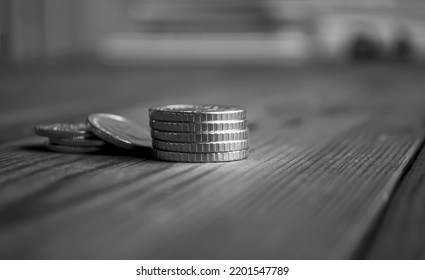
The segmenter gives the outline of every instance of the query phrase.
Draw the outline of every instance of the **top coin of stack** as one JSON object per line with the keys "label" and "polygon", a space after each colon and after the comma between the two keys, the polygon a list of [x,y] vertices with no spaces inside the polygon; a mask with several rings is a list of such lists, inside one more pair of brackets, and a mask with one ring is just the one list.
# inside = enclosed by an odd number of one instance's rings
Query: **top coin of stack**
{"label": "top coin of stack", "polygon": [[169,161],[190,162],[217,162],[232,161],[244,159],[248,156],[248,133],[246,117],[246,110],[233,106],[211,105],[167,105],[150,107],[149,112],[153,151],[156,158]]}

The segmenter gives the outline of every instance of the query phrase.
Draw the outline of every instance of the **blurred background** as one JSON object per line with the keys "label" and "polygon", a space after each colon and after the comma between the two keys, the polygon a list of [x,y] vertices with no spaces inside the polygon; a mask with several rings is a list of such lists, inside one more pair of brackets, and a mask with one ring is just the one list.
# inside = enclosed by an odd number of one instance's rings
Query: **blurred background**
{"label": "blurred background", "polygon": [[108,64],[142,64],[148,62],[184,62],[188,61],[278,63],[318,61],[339,61],[368,60],[421,62],[425,60],[425,0],[0,0],[0,63],[84,57],[95,57]]}

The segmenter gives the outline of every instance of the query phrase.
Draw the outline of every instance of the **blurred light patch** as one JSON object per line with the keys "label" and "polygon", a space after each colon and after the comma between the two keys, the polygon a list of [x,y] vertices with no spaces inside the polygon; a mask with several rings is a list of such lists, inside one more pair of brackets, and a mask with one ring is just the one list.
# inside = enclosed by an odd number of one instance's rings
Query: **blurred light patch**
{"label": "blurred light patch", "polygon": [[309,55],[309,45],[308,38],[302,33],[294,31],[283,32],[270,34],[260,33],[253,34],[249,33],[233,34],[225,33],[221,34],[167,33],[157,34],[147,33],[143,34],[137,33],[115,34],[102,41],[99,47],[99,53],[101,58],[105,63],[121,65],[155,63],[180,63],[239,64],[260,64],[280,64],[297,63],[306,59]]}

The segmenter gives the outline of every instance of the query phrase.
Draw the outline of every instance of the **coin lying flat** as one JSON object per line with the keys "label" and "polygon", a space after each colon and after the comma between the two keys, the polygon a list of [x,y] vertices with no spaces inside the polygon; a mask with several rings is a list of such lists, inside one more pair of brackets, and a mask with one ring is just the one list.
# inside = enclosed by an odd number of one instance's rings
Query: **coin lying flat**
{"label": "coin lying flat", "polygon": [[34,128],[35,134],[45,137],[60,138],[90,137],[94,135],[88,130],[86,123],[54,123],[56,124],[38,125]]}
{"label": "coin lying flat", "polygon": [[247,121],[245,120],[220,121],[215,121],[196,123],[172,122],[168,122],[152,120],[151,119],[150,124],[151,128],[155,130],[171,132],[191,132],[189,133],[202,132],[220,131],[227,130],[241,130],[246,129],[247,125]]}
{"label": "coin lying flat", "polygon": [[176,152],[164,151],[153,149],[153,153],[156,158],[161,160],[170,161],[198,163],[204,163],[223,162],[241,160],[247,158],[249,154],[248,150],[244,150],[228,152],[216,153],[186,153]]}
{"label": "coin lying flat", "polygon": [[91,153],[103,151],[103,148],[101,147],[82,147],[68,146],[58,145],[47,142],[46,141],[45,147],[46,145],[46,148],[52,151],[62,153]]}
{"label": "coin lying flat", "polygon": [[201,133],[189,133],[169,132],[154,130],[151,131],[152,138],[164,141],[173,142],[209,142],[226,141],[230,141],[248,139],[248,134],[249,134],[247,129],[243,130],[218,131],[211,132]]}
{"label": "coin lying flat", "polygon": [[121,116],[111,114],[99,113],[94,114],[90,114],[87,119],[88,127],[91,132],[106,142],[125,149],[134,149],[150,147],[151,145],[151,140],[149,131],[143,128],[137,124]]}
{"label": "coin lying flat", "polygon": [[227,152],[248,149],[248,140],[227,141],[219,142],[194,143],[188,143],[166,142],[154,139],[152,141],[152,145],[155,149],[167,151],[197,153]]}
{"label": "coin lying flat", "polygon": [[149,113],[150,119],[155,120],[163,121],[184,122],[198,122],[213,121],[236,120],[242,120],[246,118],[246,112],[244,109],[233,106],[221,105],[194,105],[181,104],[177,105],[154,106],[149,109]]}
{"label": "coin lying flat", "polygon": [[77,137],[73,138],[49,138],[49,142],[52,144],[65,146],[82,147],[98,147],[105,146],[106,142],[102,140],[85,138],[83,137]]}

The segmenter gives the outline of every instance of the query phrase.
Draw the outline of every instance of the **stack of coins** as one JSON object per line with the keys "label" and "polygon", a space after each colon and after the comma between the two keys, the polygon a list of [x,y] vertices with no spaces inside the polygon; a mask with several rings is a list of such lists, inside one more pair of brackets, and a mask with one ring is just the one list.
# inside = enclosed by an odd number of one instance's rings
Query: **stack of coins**
{"label": "stack of coins", "polygon": [[246,115],[246,110],[231,106],[209,105],[167,105],[151,107],[149,112],[153,152],[155,157],[162,160],[184,162],[220,162],[241,160],[248,157],[248,133]]}
{"label": "stack of coins", "polygon": [[54,123],[56,124],[41,125],[35,126],[35,134],[49,139],[45,144],[48,149],[56,152],[71,153],[89,153],[102,151],[106,146],[107,143],[90,132],[86,123]]}

